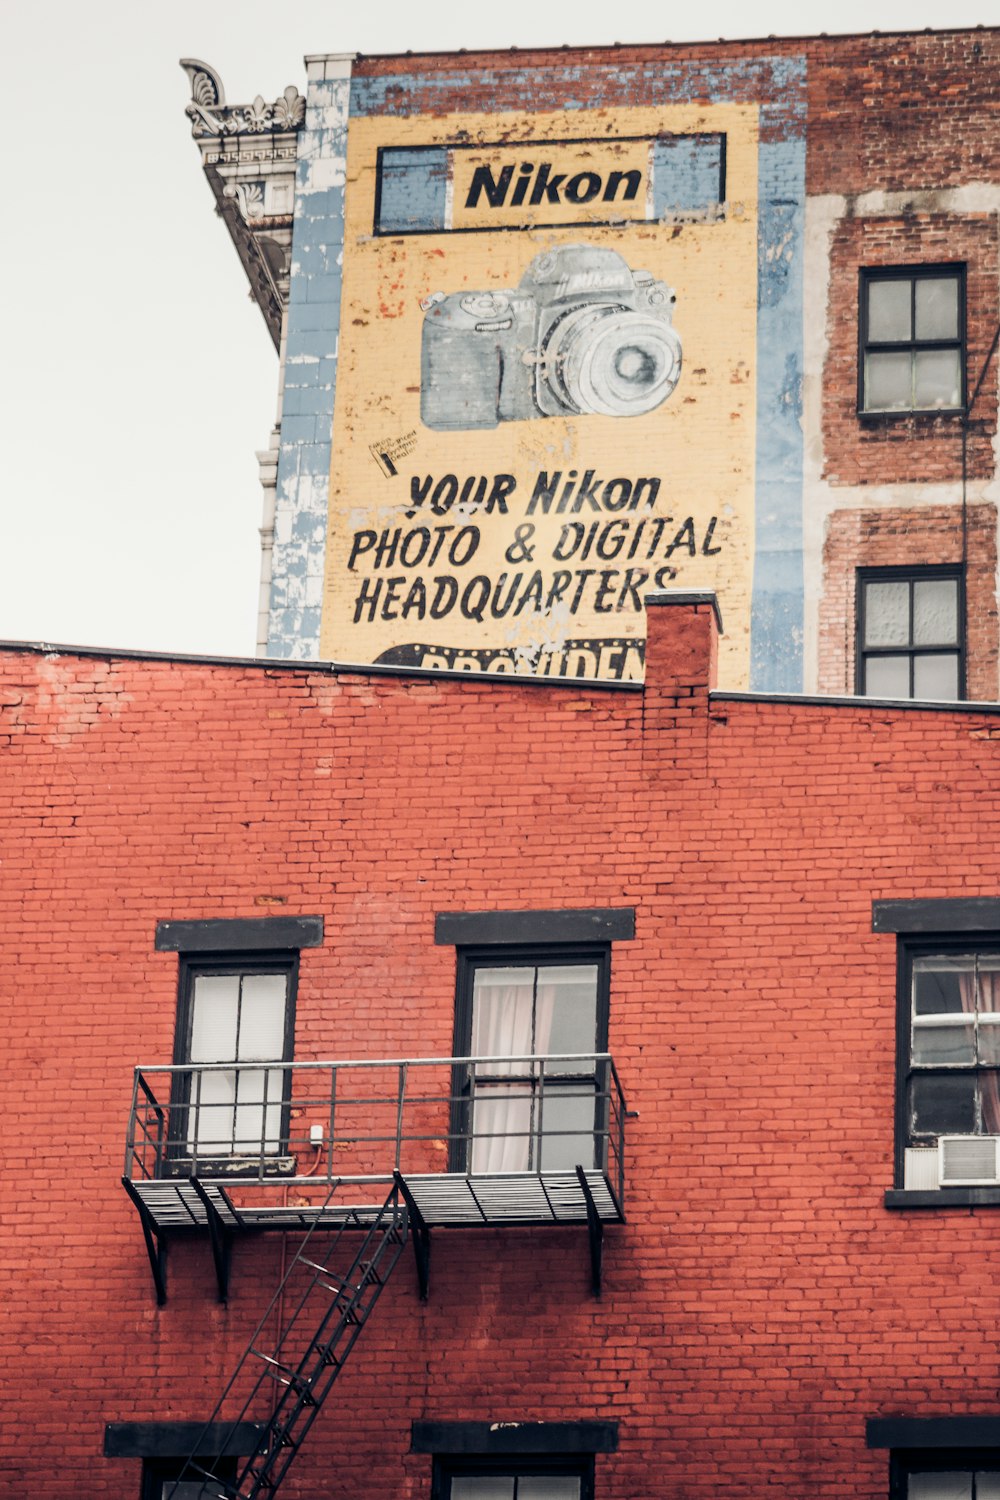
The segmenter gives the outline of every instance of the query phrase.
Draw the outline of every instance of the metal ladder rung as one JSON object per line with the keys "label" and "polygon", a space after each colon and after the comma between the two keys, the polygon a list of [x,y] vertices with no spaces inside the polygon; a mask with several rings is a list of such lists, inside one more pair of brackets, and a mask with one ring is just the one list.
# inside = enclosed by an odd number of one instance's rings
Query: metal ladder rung
{"label": "metal ladder rung", "polygon": [[308,1403],[313,1405],[317,1404],[311,1395],[311,1382],[300,1376],[297,1370],[278,1360],[255,1349],[254,1352],[264,1364],[271,1367],[267,1373],[278,1383],[293,1390],[304,1398]]}
{"label": "metal ladder rung", "polygon": [[348,1284],[344,1278],[339,1276],[328,1268],[320,1263],[311,1260],[302,1255],[299,1260],[299,1264],[307,1267],[314,1271],[330,1284],[330,1288],[343,1290],[347,1289]]}
{"label": "metal ladder rung", "polygon": [[339,1368],[343,1362],[343,1358],[337,1354],[330,1348],[324,1349],[316,1345],[315,1352],[320,1359],[322,1364],[334,1368]]}

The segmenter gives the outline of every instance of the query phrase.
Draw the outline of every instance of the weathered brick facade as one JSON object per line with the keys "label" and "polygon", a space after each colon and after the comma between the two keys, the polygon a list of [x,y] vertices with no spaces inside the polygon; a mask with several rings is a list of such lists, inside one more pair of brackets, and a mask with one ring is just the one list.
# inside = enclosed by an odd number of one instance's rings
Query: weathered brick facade
{"label": "weathered brick facade", "polygon": [[[835,541],[840,512],[877,510],[900,517],[930,508],[957,518],[996,504],[999,152],[995,127],[1000,31],[976,30],[432,56],[312,58],[299,145],[272,575],[268,561],[269,621],[262,646],[270,655],[451,665],[555,674],[641,677],[640,587],[713,588],[728,619],[719,679],[726,688],[817,692],[844,681],[844,641],[853,632],[856,562]],[[609,449],[586,414],[537,422],[526,406],[471,441],[481,471],[517,478],[512,502],[536,480],[535,456],[556,451],[572,475],[659,475],[672,538],[690,518],[690,543],[651,555],[628,516],[614,517],[622,551],[587,625],[588,596],[548,592],[567,540],[535,535],[533,561],[543,581],[496,630],[467,609],[464,625],[443,609],[429,618],[420,601],[436,584],[404,567],[375,564],[376,538],[401,521],[410,484],[471,474],[469,430],[453,412],[454,439],[436,440],[425,407],[449,407],[448,376],[424,369],[420,349],[423,300],[475,290],[505,296],[538,252],[609,245],[671,286],[685,362],[675,392],[653,414],[616,424]],[[861,402],[859,331],[862,272],[950,267],[960,280],[962,393],[875,413]],[[491,240],[489,217],[464,220],[463,152],[474,148],[499,201],[501,172],[550,170],[565,192],[580,166],[580,203],[521,188],[522,207]],[[610,223],[598,187],[601,153],[655,139],[645,222],[634,201],[617,203]],[[518,519],[493,513],[479,529],[475,574],[504,589]],[[991,702],[1000,695],[996,658],[973,617],[965,619],[968,695]],[[725,139],[725,182],[709,190],[705,159],[693,176],[668,165],[665,143],[681,139],[692,162],[709,139]],[[933,530],[912,546],[906,567],[932,567],[962,554],[960,537]],[[221,129],[218,160],[234,160],[233,112],[198,127]],[[737,225],[756,221],[755,267],[742,259]],[[865,567],[902,567],[873,533]],[[383,616],[371,602],[380,583],[394,600]],[[452,353],[460,370],[472,356],[461,336]],[[521,355],[535,368],[539,353],[529,335]],[[584,151],[559,162],[556,141]],[[621,556],[648,576],[622,572]]]}
{"label": "weathered brick facade", "polygon": [[287,1496],[429,1494],[431,1458],[410,1451],[412,1421],[618,1422],[618,1451],[597,1456],[597,1495],[622,1500],[788,1495],[880,1500],[887,1494],[887,1455],[865,1445],[867,1419],[996,1413],[996,1308],[986,1236],[996,1207],[887,1208],[893,1156],[896,942],[871,928],[873,900],[994,897],[1000,882],[999,720],[993,710],[841,705],[709,693],[715,626],[708,601],[651,606],[651,654],[645,689],[529,683],[4,649],[2,942],[8,979],[4,1258],[7,1482],[20,1497],[136,1496],[139,1462],[101,1456],[105,1423],[204,1419],[278,1276],[281,1236],[237,1239],[228,1307],[216,1304],[207,1235],[171,1244],[167,1305],[156,1308],[138,1218],[119,1183],[132,1066],[172,1059],[177,1009],[177,955],[153,950],[157,921],[321,914],[325,941],[301,952],[294,1059],[449,1056],[453,1045],[456,950],[433,940],[436,913],[634,908],[635,940],[612,943],[609,1043],[629,1102],[625,1226],[607,1230],[602,1299],[589,1295],[585,1230],[453,1230],[435,1235],[429,1302],[418,1301],[410,1262],[401,1264],[285,1485]]}
{"label": "weathered brick facade", "polygon": [[[963,475],[963,422],[953,414],[882,417],[859,416],[858,359],[858,268],[944,263],[965,266],[969,322],[967,332],[967,372],[971,396],[990,352],[997,323],[998,224],[996,215],[960,216],[911,213],[904,218],[844,219],[834,236],[830,262],[831,292],[827,312],[829,346],[824,371],[824,426],[825,478],[834,486],[949,484],[958,497]],[[990,480],[994,471],[993,437],[996,431],[996,379],[987,384],[967,428],[965,462],[966,479]]]}
{"label": "weathered brick facade", "polygon": [[998,661],[996,584],[997,564],[997,517],[994,505],[971,506],[963,517],[961,509],[930,506],[922,510],[844,510],[830,515],[824,551],[824,591],[820,611],[820,692],[845,695],[855,692],[857,608],[856,572],[860,567],[920,567],[929,557],[942,564],[964,565],[968,649],[966,690],[969,698],[990,701],[995,695]]}

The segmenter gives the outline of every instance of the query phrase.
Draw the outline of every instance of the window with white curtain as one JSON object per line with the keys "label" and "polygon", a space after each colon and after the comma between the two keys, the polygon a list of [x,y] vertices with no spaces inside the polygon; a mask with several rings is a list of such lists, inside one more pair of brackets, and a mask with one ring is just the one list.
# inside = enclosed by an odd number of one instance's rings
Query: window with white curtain
{"label": "window with white curtain", "polygon": [[470,1064],[456,1081],[456,1168],[478,1174],[572,1170],[579,1164],[589,1169],[602,1164],[603,1070],[595,1055],[606,1048],[608,954],[602,950],[588,953],[467,954],[460,970],[455,1054],[470,1056]]}
{"label": "window with white curtain", "polygon": [[218,963],[190,963],[182,967],[180,1012],[175,1062],[185,1070],[175,1075],[172,1130],[177,1154],[208,1160],[234,1156],[256,1158],[278,1155],[286,1135],[287,1075],[281,1064],[291,1059],[291,1031],[295,970],[293,958],[273,962],[235,959]]}

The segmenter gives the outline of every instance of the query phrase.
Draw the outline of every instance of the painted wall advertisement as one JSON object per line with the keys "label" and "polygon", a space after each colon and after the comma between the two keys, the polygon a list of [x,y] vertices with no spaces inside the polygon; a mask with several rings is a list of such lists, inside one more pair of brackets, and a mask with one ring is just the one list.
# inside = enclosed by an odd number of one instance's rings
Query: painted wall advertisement
{"label": "painted wall advertisement", "polygon": [[655,588],[715,589],[728,623],[719,678],[734,684],[746,678],[753,552],[757,290],[757,110],[749,104],[716,104],[502,116],[468,115],[354,118],[350,126],[344,265],[321,653],[337,659],[447,669],[639,680],[643,675],[644,595]]}

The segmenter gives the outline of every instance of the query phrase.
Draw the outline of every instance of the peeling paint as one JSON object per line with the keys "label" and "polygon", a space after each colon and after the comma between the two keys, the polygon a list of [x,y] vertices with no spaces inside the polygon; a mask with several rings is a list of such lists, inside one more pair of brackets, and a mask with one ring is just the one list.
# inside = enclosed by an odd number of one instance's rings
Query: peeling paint
{"label": "peeling paint", "polygon": [[[606,113],[605,132],[613,138],[620,107],[700,104],[692,119],[705,136],[659,145],[667,196],[655,201],[656,216],[683,239],[716,216],[758,225],[756,415],[752,400],[736,425],[755,423],[752,686],[769,690],[796,690],[802,684],[803,592],[802,563],[802,320],[806,71],[800,55],[745,57],[720,49],[714,57],[635,62],[609,69],[602,59],[518,69],[504,64],[478,71],[439,68],[404,74],[351,77],[345,61],[336,60],[334,77],[319,77],[312,64],[305,126],[300,135],[278,482],[269,654],[305,658],[319,653],[319,622],[315,591],[324,567],[334,402],[337,388],[349,120],[369,117],[468,114],[471,99],[488,98],[502,140],[505,118],[521,116],[510,140],[530,139],[530,121],[542,111]],[[758,201],[736,188],[733,202],[716,203],[722,158],[712,159],[712,108],[728,103],[753,106],[759,113]],[[414,180],[394,175],[391,161],[385,179],[387,223],[402,216],[409,232],[438,224],[451,187],[450,174],[438,170],[448,153],[428,141],[427,194],[413,196]],[[387,275],[378,296],[385,320],[402,316],[405,279]],[[392,525],[406,506],[390,500],[376,508],[351,507],[366,524]],[[511,640],[511,650],[536,652],[544,622],[535,621],[530,641]],[[564,621],[548,620],[545,647],[563,639]],[[696,400],[699,387],[692,382],[683,399]],[[555,466],[546,454],[538,466]],[[521,623],[534,618],[527,605]]]}

